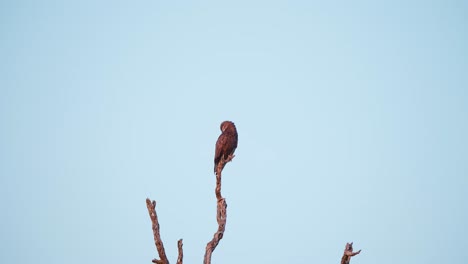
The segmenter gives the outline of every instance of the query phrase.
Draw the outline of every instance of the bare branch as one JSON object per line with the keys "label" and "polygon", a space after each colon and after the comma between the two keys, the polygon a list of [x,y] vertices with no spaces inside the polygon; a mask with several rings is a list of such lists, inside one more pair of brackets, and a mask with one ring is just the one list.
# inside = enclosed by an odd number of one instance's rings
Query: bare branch
{"label": "bare branch", "polygon": [[177,245],[178,243],[178,255],[177,264],[182,264],[183,262],[183,250],[182,245],[183,247],[182,239],[179,239]]}
{"label": "bare branch", "polygon": [[225,161],[223,157],[218,164],[216,172],[216,184],[215,193],[217,200],[217,216],[218,228],[213,237],[211,241],[207,243],[206,250],[204,258],[204,264],[211,264],[211,257],[212,253],[215,249],[219,243],[219,242],[223,237],[225,229],[226,224],[227,212],[226,213],[227,205],[225,200],[221,194],[221,181],[222,177],[221,174],[223,169],[227,162],[230,162],[234,157],[234,155],[230,155]]}
{"label": "bare branch", "polygon": [[156,207],[156,201],[152,201],[148,198],[147,197],[146,202],[148,211],[152,222],[152,226],[155,244],[156,247],[160,258],[160,260],[156,259],[151,260],[153,263],[162,264],[169,264],[169,262],[165,253],[163,243],[160,236],[159,225],[155,207]]}

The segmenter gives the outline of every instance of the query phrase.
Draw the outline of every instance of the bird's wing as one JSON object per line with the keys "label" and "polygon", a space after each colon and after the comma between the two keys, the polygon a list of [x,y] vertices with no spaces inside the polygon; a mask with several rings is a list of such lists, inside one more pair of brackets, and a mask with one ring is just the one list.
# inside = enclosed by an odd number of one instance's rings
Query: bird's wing
{"label": "bird's wing", "polygon": [[215,162],[216,164],[220,161],[222,154],[223,156],[223,151],[226,144],[227,139],[225,134],[221,134],[218,139],[216,143],[215,156]]}

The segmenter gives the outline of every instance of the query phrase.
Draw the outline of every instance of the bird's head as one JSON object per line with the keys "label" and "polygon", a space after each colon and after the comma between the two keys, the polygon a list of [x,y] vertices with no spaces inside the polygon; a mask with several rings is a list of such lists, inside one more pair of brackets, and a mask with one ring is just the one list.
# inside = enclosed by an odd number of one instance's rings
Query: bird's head
{"label": "bird's head", "polygon": [[223,122],[222,122],[220,126],[220,130],[223,132],[227,130],[227,129],[231,127],[235,127],[234,123],[230,121],[225,121]]}

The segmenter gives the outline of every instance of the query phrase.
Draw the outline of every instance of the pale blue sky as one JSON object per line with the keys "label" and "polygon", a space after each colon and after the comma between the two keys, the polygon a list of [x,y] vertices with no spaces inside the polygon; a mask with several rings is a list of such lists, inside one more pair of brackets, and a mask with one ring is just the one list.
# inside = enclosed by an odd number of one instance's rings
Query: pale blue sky
{"label": "pale blue sky", "polygon": [[223,171],[223,193],[229,205],[226,234],[213,255],[213,263],[339,263],[346,242],[351,241],[363,252],[352,260],[353,264],[466,263],[468,228],[468,3],[464,1],[236,1],[149,1],[1,1],[0,6],[0,187],[0,263],[148,263],[157,256],[144,198],[157,199],[162,236],[170,260],[175,264],[177,239],[184,238],[185,263],[202,263],[205,246],[216,230],[213,164],[214,147],[222,120],[234,120],[240,133],[237,156]]}

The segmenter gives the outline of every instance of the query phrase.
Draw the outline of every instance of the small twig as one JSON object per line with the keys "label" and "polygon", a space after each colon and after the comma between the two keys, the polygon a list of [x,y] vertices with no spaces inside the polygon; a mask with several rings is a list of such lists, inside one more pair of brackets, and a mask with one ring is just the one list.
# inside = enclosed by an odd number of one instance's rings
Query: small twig
{"label": "small twig", "polygon": [[146,200],[147,207],[152,222],[152,226],[155,244],[156,247],[160,258],[160,260],[156,259],[151,260],[153,263],[162,264],[169,264],[169,262],[165,253],[165,251],[162,240],[161,240],[159,228],[159,224],[155,208],[156,206],[156,201],[151,201],[148,197]]}
{"label": "small twig", "polygon": [[218,228],[211,241],[207,243],[206,250],[204,258],[204,264],[211,264],[211,257],[212,253],[215,249],[219,243],[219,242],[223,237],[225,229],[226,224],[227,212],[226,213],[227,205],[225,200],[221,194],[221,180],[222,178],[221,173],[226,163],[231,161],[234,157],[234,155],[230,155],[226,160],[222,159],[218,164],[216,174],[216,184],[215,193],[217,200],[217,216]]}
{"label": "small twig", "polygon": [[178,243],[178,255],[177,264],[182,264],[183,262],[183,250],[182,245],[183,247],[182,239],[179,239],[177,245]]}

